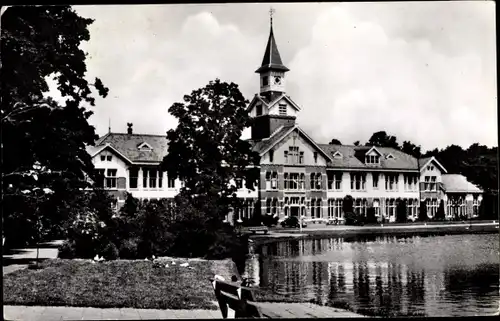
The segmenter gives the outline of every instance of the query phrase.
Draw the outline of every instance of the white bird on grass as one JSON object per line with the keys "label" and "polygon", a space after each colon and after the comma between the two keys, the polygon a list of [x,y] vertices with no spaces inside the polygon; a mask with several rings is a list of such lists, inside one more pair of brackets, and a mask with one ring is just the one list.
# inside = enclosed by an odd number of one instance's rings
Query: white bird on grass
{"label": "white bird on grass", "polygon": [[175,265],[176,264],[175,261],[172,261],[172,265]]}
{"label": "white bird on grass", "polygon": [[185,262],[187,263],[183,263],[179,265],[182,267],[188,267],[189,265],[189,263]]}

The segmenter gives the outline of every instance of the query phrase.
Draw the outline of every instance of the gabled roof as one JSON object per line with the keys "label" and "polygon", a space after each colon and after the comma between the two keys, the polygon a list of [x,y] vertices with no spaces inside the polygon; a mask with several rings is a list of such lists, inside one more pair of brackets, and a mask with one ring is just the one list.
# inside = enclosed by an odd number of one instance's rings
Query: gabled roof
{"label": "gabled roof", "polygon": [[468,181],[466,177],[460,174],[442,174],[442,180],[444,188],[447,193],[479,193],[483,192],[482,190],[470,182]]}
{"label": "gabled roof", "polygon": [[386,159],[385,157],[381,157],[379,164],[365,164],[364,154],[372,148],[368,146],[336,145],[323,144],[318,145],[326,152],[332,155],[338,152],[343,156],[341,157],[332,159],[328,166],[331,168],[341,168],[364,169],[371,170],[379,168],[380,169],[398,169],[418,171],[418,162],[416,158],[401,151],[390,147],[377,147],[377,149],[383,156],[390,154],[394,155],[395,159]]}
{"label": "gabled roof", "polygon": [[276,103],[282,99],[284,99],[288,101],[292,107],[299,111],[301,110],[300,106],[297,105],[289,96],[284,93],[280,93],[277,97],[276,95],[273,100],[269,101],[267,97],[256,94],[255,95],[251,102],[248,105],[246,109],[248,113],[255,105],[256,102],[262,102],[268,109],[273,107]]}
{"label": "gabled roof", "polygon": [[[165,135],[128,134],[124,133],[108,133],[97,140],[96,145],[87,147],[87,151],[93,156],[105,148],[109,147],[116,152],[122,155],[126,159],[133,163],[158,163],[162,161],[164,156],[168,153],[168,143]],[[137,147],[145,143],[153,149],[148,151],[141,150]]]}
{"label": "gabled roof", "polygon": [[254,142],[250,141],[253,145],[253,151],[258,153],[262,156],[272,148],[284,139],[292,132],[297,129],[300,135],[301,133],[309,142],[312,145],[328,159],[326,160],[331,160],[332,156],[328,154],[307,135],[301,128],[294,124],[295,125],[289,125],[283,126],[271,135],[269,138]]}
{"label": "gabled roof", "polygon": [[419,159],[419,168],[421,172],[424,168],[426,168],[429,163],[433,162],[443,171],[441,172],[447,173],[447,171],[437,160],[434,156],[430,156],[432,157],[428,157]]}
{"label": "gabled roof", "polygon": [[382,153],[376,148],[378,147],[373,146],[364,154],[367,154],[374,150],[380,155],[378,156],[382,156]]}
{"label": "gabled roof", "polygon": [[271,24],[270,33],[261,66],[255,71],[258,73],[264,72],[268,70],[272,70],[289,71],[289,69],[283,65],[276,43],[273,32],[272,21]]}

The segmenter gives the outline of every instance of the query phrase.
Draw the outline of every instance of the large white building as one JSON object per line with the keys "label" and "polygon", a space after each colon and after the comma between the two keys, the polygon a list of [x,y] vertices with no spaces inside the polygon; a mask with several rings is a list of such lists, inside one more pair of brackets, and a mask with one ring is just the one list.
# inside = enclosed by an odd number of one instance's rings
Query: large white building
{"label": "large white building", "polygon": [[[243,182],[239,182],[238,197],[245,199],[244,206],[236,210],[235,219],[249,219],[258,209],[262,214],[277,215],[282,217],[303,215],[307,218],[343,218],[342,203],[344,196],[351,195],[354,199],[354,210],[365,215],[368,207],[373,207],[377,216],[394,221],[396,214],[396,203],[398,199],[406,200],[409,218],[417,218],[421,201],[426,201],[428,216],[434,216],[442,199],[445,203],[445,212],[448,218],[454,215],[477,215],[482,191],[459,174],[448,174],[446,170],[435,158],[417,159],[394,148],[321,144],[314,141],[295,121],[301,109],[286,93],[286,73],[290,70],[283,65],[276,43],[271,24],[271,31],[261,66],[256,71],[259,75],[260,90],[248,105],[247,110],[255,122],[251,129],[251,141],[254,151],[259,152],[261,173],[256,191],[247,190]],[[130,123],[127,133],[108,133],[98,140],[95,147],[88,148],[95,166],[104,176],[103,186],[118,198],[118,206],[124,202],[125,192],[130,192],[133,196],[144,199],[161,198],[173,198],[182,186],[180,181],[171,179],[159,169],[160,162],[168,151],[166,136],[134,134]]]}

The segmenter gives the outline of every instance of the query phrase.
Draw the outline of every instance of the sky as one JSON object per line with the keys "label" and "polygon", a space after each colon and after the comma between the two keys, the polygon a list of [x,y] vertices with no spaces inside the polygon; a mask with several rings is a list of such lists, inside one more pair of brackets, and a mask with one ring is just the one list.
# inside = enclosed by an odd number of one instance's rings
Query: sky
{"label": "sky", "polygon": [[260,66],[269,34],[269,9],[274,8],[273,27],[276,40],[283,62],[290,70],[287,74],[287,93],[302,109],[297,119],[298,124],[319,143],[328,143],[333,137],[349,145],[358,140],[365,143],[375,131],[383,130],[397,137],[399,142],[409,140],[426,150],[456,144],[465,148],[476,142],[490,146],[498,146],[497,121],[495,2],[489,1],[434,2],[426,2],[211,4],[74,6],[75,11],[84,17],[96,19],[90,27],[90,40],[81,46],[87,53],[87,76],[91,79],[98,76],[110,90],[108,98],[97,100],[90,121],[99,135],[106,134],[110,122],[112,132],[126,132],[126,122],[132,122],[135,133],[164,134],[178,123],[167,111],[174,102],[181,102],[183,96],[217,78],[238,84],[244,96],[250,100],[259,90],[259,77],[254,71]]}

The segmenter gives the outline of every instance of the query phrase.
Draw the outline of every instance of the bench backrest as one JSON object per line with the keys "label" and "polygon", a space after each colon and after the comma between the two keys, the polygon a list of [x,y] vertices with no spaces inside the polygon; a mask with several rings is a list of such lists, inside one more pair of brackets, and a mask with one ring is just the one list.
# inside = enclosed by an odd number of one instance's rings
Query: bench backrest
{"label": "bench backrest", "polygon": [[[224,319],[231,318],[261,318],[262,315],[258,308],[246,302],[254,302],[252,291],[250,288],[240,286],[238,283],[224,281],[217,278],[211,278],[210,280],[214,289],[215,293],[222,315]],[[232,315],[232,311],[234,311],[234,315]]]}

